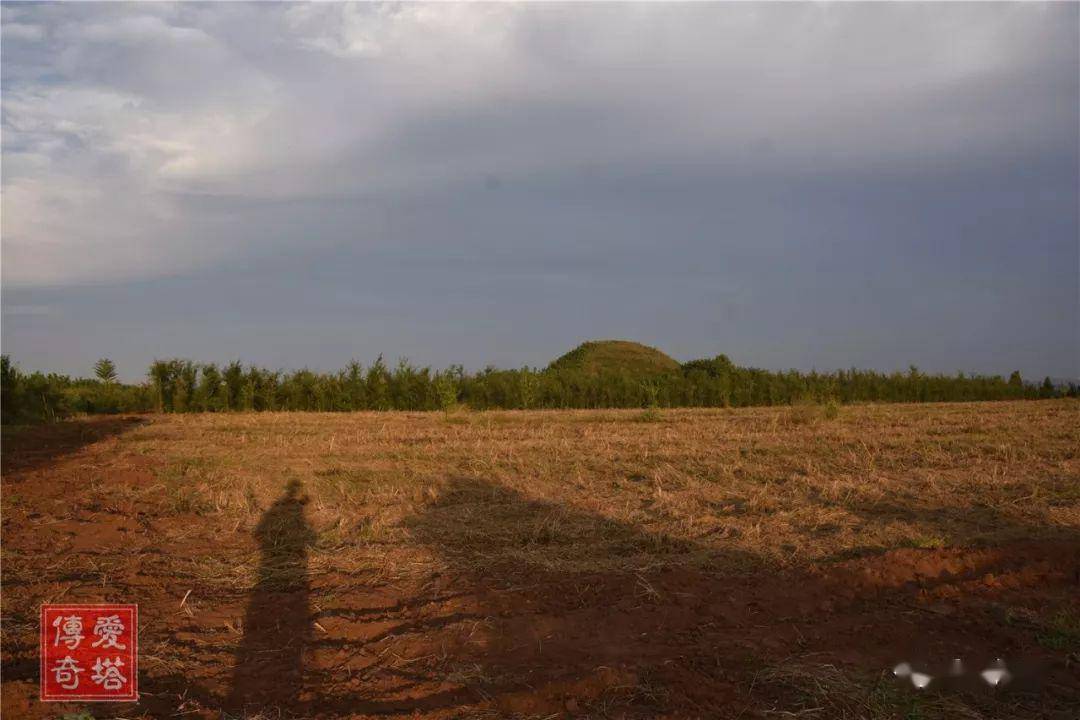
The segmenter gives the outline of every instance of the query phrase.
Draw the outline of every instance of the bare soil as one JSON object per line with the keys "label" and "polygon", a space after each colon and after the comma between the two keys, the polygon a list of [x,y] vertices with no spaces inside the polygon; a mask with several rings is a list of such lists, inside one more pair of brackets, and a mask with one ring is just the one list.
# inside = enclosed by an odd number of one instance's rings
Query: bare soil
{"label": "bare soil", "polygon": [[[3,716],[277,717],[946,718],[1076,718],[1080,705],[1080,416],[1077,403],[1058,402],[848,407],[835,420],[787,410],[624,412],[163,416],[96,418],[5,431],[3,442]],[[37,606],[44,602],[138,602],[142,700],[136,705],[41,704],[37,700]],[[1002,657],[1016,676],[1006,687],[992,690],[975,673]],[[918,693],[890,670],[904,660],[938,679]],[[953,658],[963,658],[964,676],[946,677]]]}

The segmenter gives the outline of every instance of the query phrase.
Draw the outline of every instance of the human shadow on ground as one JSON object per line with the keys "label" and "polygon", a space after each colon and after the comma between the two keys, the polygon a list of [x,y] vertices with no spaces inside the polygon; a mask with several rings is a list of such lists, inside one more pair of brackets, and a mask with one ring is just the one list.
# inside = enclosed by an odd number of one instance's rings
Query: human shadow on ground
{"label": "human shadow on ground", "polygon": [[[658,675],[640,673],[642,665],[658,668],[689,656],[708,656],[702,645],[716,639],[715,632],[699,633],[702,624],[727,625],[755,599],[743,592],[736,600],[711,601],[734,577],[763,567],[755,555],[723,543],[707,544],[648,529],[556,501],[533,498],[511,488],[481,478],[459,477],[447,480],[403,523],[413,543],[434,557],[438,569],[428,581],[392,602],[362,606],[346,597],[340,605],[330,603],[319,613],[329,631],[313,643],[331,662],[319,669],[320,686],[331,690],[292,710],[304,716],[403,715],[420,712],[460,714],[493,713],[498,717],[545,715],[566,711],[565,702],[608,702],[617,695],[641,706],[654,706],[648,694]],[[711,676],[711,686],[701,696],[729,693],[730,682],[717,676],[715,662],[687,675],[694,683]],[[743,648],[726,648],[727,657],[744,656]]]}
{"label": "human shadow on ground", "polygon": [[0,467],[7,483],[12,481],[11,474],[22,474],[47,467],[80,450],[86,446],[104,439],[122,434],[149,422],[147,418],[136,416],[98,416],[82,419],[61,421],[56,423],[28,426],[4,427],[2,431],[2,452],[0,456]]}
{"label": "human shadow on ground", "polygon": [[[441,569],[426,584],[362,604],[347,595],[319,611],[329,631],[312,642],[322,658],[312,677],[325,692],[288,709],[305,716],[493,713],[504,717],[593,712],[602,716],[615,708],[633,717],[673,711],[675,717],[734,716],[781,700],[753,695],[755,671],[770,664],[806,656],[876,671],[914,653],[930,652],[932,641],[950,647],[968,643],[974,652],[992,652],[1007,636],[984,637],[952,618],[911,611],[917,588],[882,586],[874,578],[857,587],[860,578],[775,568],[722,534],[703,538],[677,537],[562,503],[533,498],[511,488],[479,478],[449,478],[404,524],[413,542],[432,553]],[[870,627],[874,642],[864,641]]]}
{"label": "human shadow on ground", "polygon": [[307,498],[303,496],[300,481],[292,480],[287,485],[283,495],[264,513],[254,532],[260,548],[260,561],[256,583],[251,591],[242,626],[243,638],[237,650],[232,686],[225,706],[230,711],[245,716],[256,714],[264,708],[290,708],[299,705],[304,687],[305,657],[310,641],[312,619],[308,573],[308,550],[316,536],[304,516]]}

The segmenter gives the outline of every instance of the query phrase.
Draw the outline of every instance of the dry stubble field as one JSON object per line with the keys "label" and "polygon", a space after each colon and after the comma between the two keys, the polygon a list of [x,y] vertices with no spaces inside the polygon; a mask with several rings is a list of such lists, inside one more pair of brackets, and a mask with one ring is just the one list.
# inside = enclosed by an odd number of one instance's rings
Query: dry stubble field
{"label": "dry stubble field", "polygon": [[[1076,717],[1080,696],[1080,403],[1046,402],[844,407],[834,419],[813,408],[635,411],[205,415],[85,419],[47,427],[5,429],[3,441],[3,708],[5,718],[77,714],[135,717],[721,717],[891,718]],[[40,602],[136,602],[140,605],[141,701],[138,705],[42,705],[37,702],[37,609]],[[1006,690],[992,692],[966,675],[917,693],[888,674],[899,660],[921,663],[934,675],[954,656],[977,670],[1001,655],[1018,675]]]}

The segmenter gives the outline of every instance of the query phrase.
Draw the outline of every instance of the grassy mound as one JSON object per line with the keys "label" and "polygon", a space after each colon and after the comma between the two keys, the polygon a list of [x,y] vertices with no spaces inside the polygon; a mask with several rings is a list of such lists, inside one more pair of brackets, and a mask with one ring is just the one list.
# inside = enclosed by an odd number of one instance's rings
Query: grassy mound
{"label": "grassy mound", "polygon": [[634,342],[618,340],[607,340],[586,342],[552,362],[548,368],[554,370],[576,370],[595,375],[606,372],[622,371],[637,376],[648,376],[679,371],[681,366],[677,361],[657,349]]}

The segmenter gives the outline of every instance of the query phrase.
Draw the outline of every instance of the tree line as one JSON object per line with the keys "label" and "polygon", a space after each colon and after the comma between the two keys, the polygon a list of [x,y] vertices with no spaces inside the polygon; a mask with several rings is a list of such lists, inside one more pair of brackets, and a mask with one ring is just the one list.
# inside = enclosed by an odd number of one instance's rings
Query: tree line
{"label": "tree line", "polygon": [[80,413],[274,411],[447,410],[460,406],[476,409],[531,409],[766,406],[808,402],[941,402],[1080,397],[1078,386],[1058,387],[1048,377],[1040,384],[1025,382],[1018,371],[1008,377],[971,374],[926,374],[913,366],[906,372],[885,373],[855,369],[830,372],[771,371],[737,366],[724,355],[683,363],[678,371],[642,376],[618,370],[534,369],[501,370],[491,367],[468,373],[460,364],[438,372],[402,360],[390,367],[381,356],[366,368],[354,360],[339,372],[275,371],[234,362],[221,366],[180,359],[154,360],[143,384],[119,384],[111,360],[98,361],[94,378],[72,378],[65,375],[21,372],[5,355],[2,359],[0,393],[3,423],[49,421]]}

